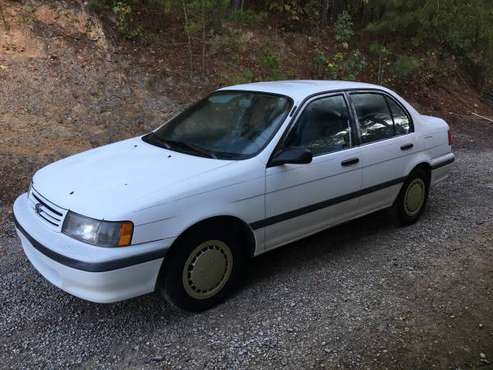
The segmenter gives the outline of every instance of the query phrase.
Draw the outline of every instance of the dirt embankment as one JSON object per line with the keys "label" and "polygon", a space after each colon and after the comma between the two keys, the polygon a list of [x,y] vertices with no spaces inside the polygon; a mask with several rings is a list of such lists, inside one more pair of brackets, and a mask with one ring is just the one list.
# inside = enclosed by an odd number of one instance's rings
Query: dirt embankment
{"label": "dirt embankment", "polygon": [[[5,21],[0,21],[0,208],[8,207],[16,195],[28,186],[32,172],[39,167],[56,159],[97,146],[142,133],[158,125],[177,109],[177,105],[169,98],[163,89],[171,82],[150,73],[130,59],[107,39],[98,20],[91,16],[75,2],[69,6],[64,2],[42,5],[32,2],[21,4],[17,2],[0,1]],[[0,211],[0,222],[8,213]]]}

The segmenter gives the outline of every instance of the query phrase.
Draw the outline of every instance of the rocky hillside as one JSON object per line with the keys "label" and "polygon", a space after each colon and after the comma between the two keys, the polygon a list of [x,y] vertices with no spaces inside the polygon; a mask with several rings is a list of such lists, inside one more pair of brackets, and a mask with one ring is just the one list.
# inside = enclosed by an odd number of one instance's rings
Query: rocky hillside
{"label": "rocky hillside", "polygon": [[60,3],[55,6],[1,1],[5,23],[0,25],[0,159],[0,205],[6,208],[17,194],[27,187],[32,173],[38,167],[54,160],[89,148],[136,135],[156,126],[178,108],[163,86],[169,82],[150,73],[108,41],[98,20],[90,15],[81,7]]}

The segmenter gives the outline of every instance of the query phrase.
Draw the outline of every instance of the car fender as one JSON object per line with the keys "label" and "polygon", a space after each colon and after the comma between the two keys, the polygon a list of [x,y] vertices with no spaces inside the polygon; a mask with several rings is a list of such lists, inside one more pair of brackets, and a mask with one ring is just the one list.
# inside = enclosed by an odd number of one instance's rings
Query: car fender
{"label": "car fender", "polygon": [[[138,222],[135,227],[135,243],[151,240],[176,238],[189,228],[198,223],[214,217],[225,216],[237,218],[248,225],[265,217],[265,206],[264,202],[265,192],[265,179],[263,171],[258,171],[255,176],[247,176],[242,180],[234,180],[229,185],[207,191],[199,192],[170,200],[140,210],[136,212],[134,219],[147,220],[143,222]],[[256,238],[258,242],[263,241],[262,232],[256,232]]]}
{"label": "car fender", "polygon": [[430,167],[430,171],[431,169],[431,162],[432,160],[431,155],[426,152],[423,151],[416,154],[407,164],[404,172],[406,179],[412,171],[418,166],[422,164],[425,164]]}

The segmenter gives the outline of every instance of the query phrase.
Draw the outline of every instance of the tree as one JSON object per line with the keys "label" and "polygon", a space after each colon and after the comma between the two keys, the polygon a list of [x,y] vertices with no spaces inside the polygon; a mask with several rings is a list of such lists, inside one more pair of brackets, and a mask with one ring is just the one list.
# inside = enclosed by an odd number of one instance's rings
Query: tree
{"label": "tree", "polygon": [[244,4],[244,0],[231,0],[231,5],[230,5],[233,10],[243,10]]}
{"label": "tree", "polygon": [[339,15],[345,10],[346,10],[348,1],[340,0],[320,0],[320,23],[322,27],[327,26],[329,22],[331,23],[335,22]]}
{"label": "tree", "polygon": [[330,0],[320,0],[320,24],[322,27],[326,27],[328,23],[328,19],[329,7]]}

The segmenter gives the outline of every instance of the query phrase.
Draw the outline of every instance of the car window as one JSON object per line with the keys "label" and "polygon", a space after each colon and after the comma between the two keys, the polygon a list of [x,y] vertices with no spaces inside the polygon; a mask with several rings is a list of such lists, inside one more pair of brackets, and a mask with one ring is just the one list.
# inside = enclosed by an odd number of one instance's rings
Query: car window
{"label": "car window", "polygon": [[286,147],[295,147],[306,148],[312,151],[314,156],[335,152],[350,147],[350,123],[348,107],[342,94],[318,99],[310,103],[303,112],[290,135],[286,143]]}
{"label": "car window", "polygon": [[394,123],[384,96],[380,94],[370,93],[355,93],[350,96],[355,107],[359,123],[362,143],[367,143],[389,138],[394,136]]}
{"label": "car window", "polygon": [[386,99],[389,105],[394,121],[396,135],[401,135],[410,133],[410,119],[408,115],[404,111],[393,99],[386,97]]}
{"label": "car window", "polygon": [[243,159],[256,155],[265,147],[282,124],[291,110],[292,102],[290,98],[283,96],[259,92],[237,91],[225,91],[215,93],[194,105],[151,134],[142,138],[153,145],[161,145],[169,149],[189,152],[191,154],[206,153],[221,159]]}

